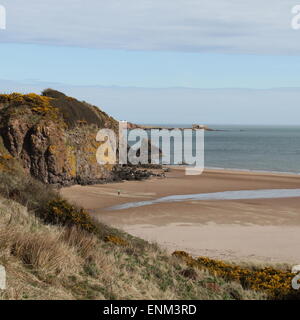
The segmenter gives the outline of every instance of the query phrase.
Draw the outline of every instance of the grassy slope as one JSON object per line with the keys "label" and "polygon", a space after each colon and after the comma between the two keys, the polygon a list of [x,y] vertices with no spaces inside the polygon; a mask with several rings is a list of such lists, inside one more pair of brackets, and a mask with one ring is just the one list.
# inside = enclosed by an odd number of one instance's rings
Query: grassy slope
{"label": "grassy slope", "polygon": [[36,186],[39,192],[36,196],[31,191],[35,183],[31,178],[17,177],[10,174],[0,174],[0,231],[0,264],[5,266],[7,271],[8,290],[0,292],[0,299],[246,299],[263,298],[263,295],[252,291],[245,290],[237,283],[227,282],[220,277],[215,277],[206,272],[189,267],[180,259],[169,255],[157,246],[136,238],[104,225],[97,225],[97,232],[89,233],[80,227],[71,224],[59,225],[47,224],[38,218],[45,207],[45,203],[55,194],[46,187]]}

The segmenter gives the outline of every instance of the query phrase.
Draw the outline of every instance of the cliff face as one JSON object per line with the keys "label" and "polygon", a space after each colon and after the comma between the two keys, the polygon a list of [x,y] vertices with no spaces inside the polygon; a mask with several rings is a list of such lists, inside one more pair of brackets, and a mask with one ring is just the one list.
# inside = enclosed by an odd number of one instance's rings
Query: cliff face
{"label": "cliff face", "polygon": [[67,96],[59,92],[49,89],[44,91],[42,96],[34,94],[21,95],[21,94],[0,95],[0,164],[11,160],[17,160],[26,171],[44,183],[64,185],[78,183],[93,183],[114,179],[113,165],[100,166],[96,160],[96,152],[101,143],[96,141],[96,132],[102,128],[108,128],[118,131],[118,122],[99,109],[86,103]]}

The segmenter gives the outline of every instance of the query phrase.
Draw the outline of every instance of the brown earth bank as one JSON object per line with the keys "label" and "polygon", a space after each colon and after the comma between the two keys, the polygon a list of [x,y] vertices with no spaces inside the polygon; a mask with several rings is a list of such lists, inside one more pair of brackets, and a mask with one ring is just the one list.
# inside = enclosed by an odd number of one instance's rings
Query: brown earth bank
{"label": "brown earth bank", "polygon": [[195,255],[202,255],[219,259],[237,261],[295,263],[300,264],[300,251],[298,247],[300,240],[300,198],[211,201],[190,201],[171,203],[163,203],[117,211],[108,209],[109,207],[129,202],[152,200],[162,197],[172,195],[204,193],[241,190],[278,189],[295,189],[300,187],[300,176],[294,175],[220,170],[206,170],[201,176],[186,176],[183,168],[172,168],[171,172],[166,174],[167,179],[155,178],[145,181],[131,181],[106,185],[82,186],[72,186],[61,190],[62,195],[71,201],[87,209],[98,219],[113,226],[120,228],[136,236],[158,243],[171,251],[175,250],[184,250]]}

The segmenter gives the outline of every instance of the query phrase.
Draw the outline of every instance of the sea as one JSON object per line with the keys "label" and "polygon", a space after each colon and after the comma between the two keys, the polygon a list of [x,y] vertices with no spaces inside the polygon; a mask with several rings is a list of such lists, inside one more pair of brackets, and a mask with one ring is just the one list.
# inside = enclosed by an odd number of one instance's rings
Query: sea
{"label": "sea", "polygon": [[[300,174],[300,126],[277,126],[221,125],[207,124],[208,127],[217,131],[205,131],[205,168],[232,169],[239,170],[262,171],[272,172],[295,173]],[[183,127],[187,128],[192,126],[187,124],[160,124],[156,126],[165,126],[179,128]]]}

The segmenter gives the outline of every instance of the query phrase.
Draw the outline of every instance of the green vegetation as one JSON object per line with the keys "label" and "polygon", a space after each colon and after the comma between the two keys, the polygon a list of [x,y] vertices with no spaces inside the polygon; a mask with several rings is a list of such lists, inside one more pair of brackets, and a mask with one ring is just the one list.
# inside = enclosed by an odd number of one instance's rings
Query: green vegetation
{"label": "green vegetation", "polygon": [[17,93],[5,94],[0,94],[0,109],[8,108],[12,112],[17,113],[22,107],[24,112],[29,108],[34,113],[45,116],[46,115],[59,118],[59,114],[62,116],[68,128],[73,128],[78,125],[94,125],[99,128],[108,127],[118,130],[118,122],[115,120],[106,113],[98,108],[83,101],[84,102],[79,101],[60,92],[52,89],[45,89],[40,96],[34,93],[24,94]]}
{"label": "green vegetation", "polygon": [[42,115],[51,114],[57,117],[57,113],[58,111],[51,103],[52,98],[38,95],[34,93],[25,94],[15,93],[10,94],[0,94],[0,103],[2,106],[2,108],[8,107],[12,110],[17,111],[19,107],[28,106],[32,112]]}
{"label": "green vegetation", "polygon": [[108,127],[117,129],[118,125],[117,121],[104,112],[98,108],[87,103],[79,101],[60,92],[52,89],[45,89],[42,94],[42,98],[49,99],[51,105],[59,110],[62,114],[65,121],[69,128],[73,128],[77,125],[95,125],[99,128]]}

